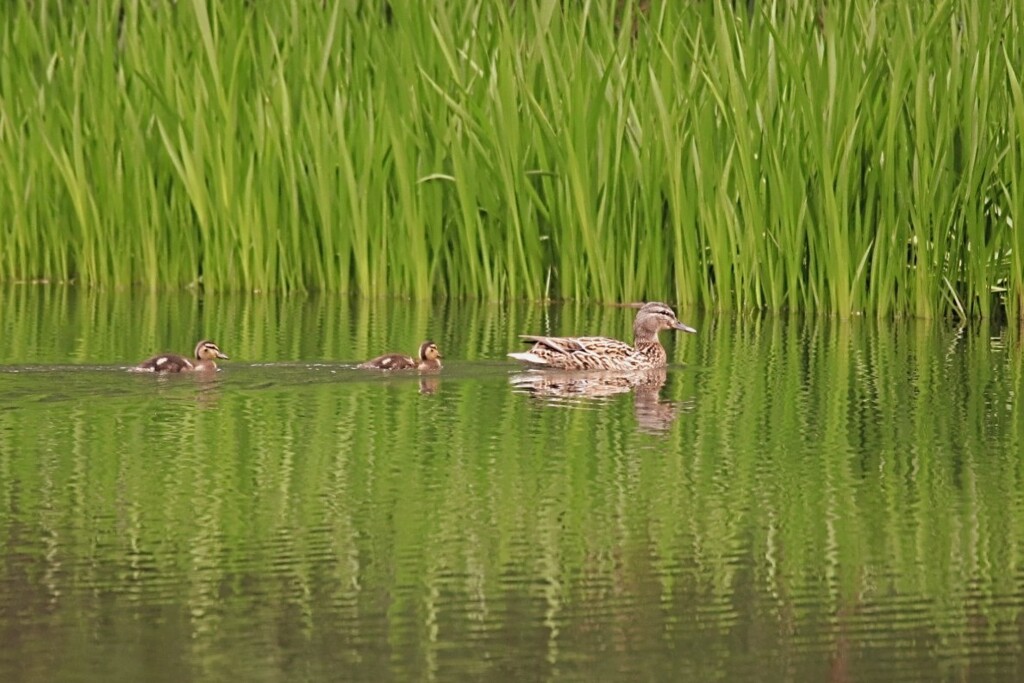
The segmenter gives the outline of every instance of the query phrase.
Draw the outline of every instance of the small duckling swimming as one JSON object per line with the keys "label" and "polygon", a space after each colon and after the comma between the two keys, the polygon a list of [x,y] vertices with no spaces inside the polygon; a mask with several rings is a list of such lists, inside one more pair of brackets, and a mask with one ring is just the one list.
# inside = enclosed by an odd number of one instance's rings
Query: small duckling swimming
{"label": "small duckling swimming", "polygon": [[361,369],[394,370],[406,370],[410,369],[425,370],[438,370],[442,367],[440,359],[442,358],[437,346],[434,342],[427,340],[420,345],[418,353],[419,357],[418,361],[412,357],[400,354],[388,354],[376,357],[356,366]]}
{"label": "small duckling swimming", "polygon": [[207,340],[203,340],[198,342],[194,350],[195,362],[178,354],[164,354],[158,355],[144,361],[131,370],[135,372],[172,373],[191,372],[202,372],[215,371],[217,367],[214,358],[226,359],[230,358],[220,350],[215,342]]}

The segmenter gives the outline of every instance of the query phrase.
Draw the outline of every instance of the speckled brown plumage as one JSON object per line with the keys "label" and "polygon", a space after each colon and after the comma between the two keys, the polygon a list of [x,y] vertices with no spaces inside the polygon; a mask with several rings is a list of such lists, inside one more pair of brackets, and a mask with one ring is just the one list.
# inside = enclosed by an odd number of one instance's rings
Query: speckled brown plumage
{"label": "speckled brown plumage", "polygon": [[648,302],[639,310],[634,322],[634,344],[630,345],[622,341],[605,337],[553,337],[530,335],[520,335],[523,340],[534,344],[528,352],[509,353],[508,355],[536,367],[566,370],[606,370],[629,371],[664,367],[667,362],[666,352],[658,340],[658,334],[661,330],[674,329],[692,333],[696,330],[680,322],[671,308],[661,302]]}

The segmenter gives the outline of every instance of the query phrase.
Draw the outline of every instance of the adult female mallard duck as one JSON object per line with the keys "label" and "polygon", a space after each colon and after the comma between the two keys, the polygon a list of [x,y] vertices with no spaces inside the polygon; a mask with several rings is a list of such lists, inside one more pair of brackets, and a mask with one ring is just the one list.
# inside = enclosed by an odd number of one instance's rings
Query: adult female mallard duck
{"label": "adult female mallard duck", "polygon": [[647,302],[638,312],[634,322],[634,345],[606,337],[552,337],[529,335],[520,335],[523,340],[534,344],[530,351],[507,354],[536,367],[570,370],[604,370],[625,371],[642,370],[664,367],[667,362],[667,354],[657,338],[660,331],[669,329],[695,333],[695,329],[680,322],[671,308],[661,302]]}
{"label": "adult female mallard duck", "polygon": [[214,371],[217,367],[213,359],[228,359],[229,357],[220,350],[216,343],[208,340],[203,340],[198,342],[194,350],[194,361],[178,354],[164,354],[158,355],[144,361],[132,370],[138,372],[173,373]]}
{"label": "adult female mallard duck", "polygon": [[420,360],[401,354],[388,354],[377,357],[360,364],[356,367],[364,369],[393,370],[405,370],[409,369],[426,370],[439,370],[441,366],[441,355],[436,344],[428,339],[420,345],[418,355]]}

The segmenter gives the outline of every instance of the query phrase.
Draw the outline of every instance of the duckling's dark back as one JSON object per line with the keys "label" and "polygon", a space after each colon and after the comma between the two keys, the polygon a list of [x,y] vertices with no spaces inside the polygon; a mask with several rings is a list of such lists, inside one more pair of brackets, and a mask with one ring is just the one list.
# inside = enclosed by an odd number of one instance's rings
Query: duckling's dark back
{"label": "duckling's dark back", "polygon": [[372,359],[358,365],[357,367],[363,369],[394,370],[398,370],[411,369],[417,367],[417,362],[411,357],[400,354],[386,354]]}
{"label": "duckling's dark back", "polygon": [[183,356],[175,354],[162,354],[148,359],[136,366],[135,370],[145,372],[170,373],[175,373],[193,370],[193,363]]}

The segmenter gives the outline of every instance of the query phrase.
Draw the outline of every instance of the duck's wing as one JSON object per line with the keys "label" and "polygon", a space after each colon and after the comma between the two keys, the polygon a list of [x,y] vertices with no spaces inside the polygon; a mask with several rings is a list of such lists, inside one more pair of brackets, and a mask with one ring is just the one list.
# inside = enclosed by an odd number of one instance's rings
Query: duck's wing
{"label": "duck's wing", "polygon": [[560,353],[629,353],[633,351],[633,347],[622,341],[606,337],[554,337],[531,335],[519,335],[524,342],[542,346]]}
{"label": "duck's wing", "polygon": [[621,369],[636,353],[632,346],[621,341],[605,337],[550,337],[531,335],[521,335],[524,341],[533,343],[533,347],[525,353],[510,353],[509,356],[534,365],[572,370],[599,369]]}
{"label": "duck's wing", "polygon": [[174,373],[192,370],[194,366],[190,360],[182,356],[174,354],[161,354],[150,358],[144,361],[134,368],[133,371],[140,372]]}
{"label": "duck's wing", "polygon": [[559,353],[570,353],[584,349],[580,343],[583,338],[569,337],[555,337],[532,335],[519,335],[524,342],[542,346]]}
{"label": "duck's wing", "polygon": [[417,367],[417,362],[411,357],[400,354],[386,354],[372,359],[358,365],[357,367],[363,369],[394,370],[400,370],[409,369]]}
{"label": "duck's wing", "polygon": [[508,356],[535,366],[551,366],[560,367],[565,365],[564,360],[570,358],[574,352],[581,350],[577,339],[569,337],[554,337],[522,334],[520,338],[526,343],[533,344],[532,348],[525,352],[515,352],[507,354]]}

